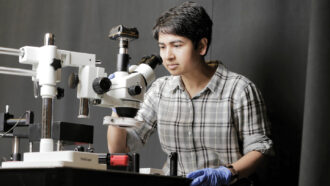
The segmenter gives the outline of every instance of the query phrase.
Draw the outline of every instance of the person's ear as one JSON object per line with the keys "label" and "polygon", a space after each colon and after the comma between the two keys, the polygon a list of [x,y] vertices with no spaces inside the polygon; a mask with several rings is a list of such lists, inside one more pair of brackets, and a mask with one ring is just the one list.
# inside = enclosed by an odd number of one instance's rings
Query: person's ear
{"label": "person's ear", "polygon": [[204,37],[205,38],[203,38],[200,40],[198,48],[199,50],[200,55],[203,56],[206,54],[208,45],[208,39]]}

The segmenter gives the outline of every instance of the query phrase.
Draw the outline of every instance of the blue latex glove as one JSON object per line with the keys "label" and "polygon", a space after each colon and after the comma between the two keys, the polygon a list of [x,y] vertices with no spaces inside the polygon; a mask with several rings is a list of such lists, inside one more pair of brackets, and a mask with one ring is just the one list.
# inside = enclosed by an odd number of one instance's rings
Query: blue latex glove
{"label": "blue latex glove", "polygon": [[115,78],[115,74],[111,74],[108,76],[108,80],[109,78],[110,80],[114,78]]}
{"label": "blue latex glove", "polygon": [[199,170],[192,172],[187,175],[187,178],[193,179],[192,183],[191,181],[191,186],[216,186],[229,185],[231,178],[232,175],[230,170],[227,168],[223,166],[218,167],[220,168],[215,169],[211,168],[207,168]]}

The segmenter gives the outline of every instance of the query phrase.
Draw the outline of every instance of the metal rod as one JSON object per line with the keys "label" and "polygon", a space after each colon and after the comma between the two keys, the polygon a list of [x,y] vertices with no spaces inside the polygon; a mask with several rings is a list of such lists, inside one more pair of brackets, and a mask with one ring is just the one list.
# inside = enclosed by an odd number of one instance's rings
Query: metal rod
{"label": "metal rod", "polygon": [[21,56],[25,53],[21,50],[19,49],[8,48],[4,47],[0,47],[0,54],[10,55],[17,56]]}
{"label": "metal rod", "polygon": [[62,143],[61,139],[60,141],[59,139],[57,142],[57,151],[61,151],[63,146]]}
{"label": "metal rod", "polygon": [[41,132],[41,138],[51,138],[51,132],[52,114],[52,105],[53,99],[51,98],[43,98],[42,101],[42,115]]}
{"label": "metal rod", "polygon": [[33,152],[33,142],[29,142],[29,152]]}
{"label": "metal rod", "polygon": [[19,141],[20,141],[18,137],[16,135],[13,139],[12,148],[12,153],[15,154],[19,153],[19,144],[20,146]]}
{"label": "metal rod", "polygon": [[33,81],[33,87],[34,97],[37,98],[38,98],[39,94],[39,89],[38,82],[37,81]]}
{"label": "metal rod", "polygon": [[78,117],[79,118],[88,118],[89,116],[89,100],[86,98],[80,98],[79,110]]}
{"label": "metal rod", "polygon": [[12,160],[15,161],[19,161],[21,160],[21,156],[19,152],[20,144],[20,140],[16,135],[13,139],[12,150],[12,154],[13,152],[12,156]]}
{"label": "metal rod", "polygon": [[36,76],[36,72],[32,70],[21,69],[17,68],[4,67],[0,66],[0,74],[14,75],[19,76]]}
{"label": "metal rod", "polygon": [[44,37],[44,45],[54,45],[55,39],[55,35],[51,33],[46,33]]}

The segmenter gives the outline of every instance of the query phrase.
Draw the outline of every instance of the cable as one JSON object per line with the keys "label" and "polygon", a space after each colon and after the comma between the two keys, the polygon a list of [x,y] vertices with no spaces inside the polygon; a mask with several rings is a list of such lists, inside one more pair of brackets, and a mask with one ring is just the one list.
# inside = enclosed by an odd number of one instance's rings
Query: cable
{"label": "cable", "polygon": [[13,127],[8,130],[8,131],[2,134],[0,134],[0,138],[1,138],[12,131],[15,127],[16,129],[16,127],[19,123],[21,119],[22,120],[28,112],[24,112],[23,114],[18,120]]}

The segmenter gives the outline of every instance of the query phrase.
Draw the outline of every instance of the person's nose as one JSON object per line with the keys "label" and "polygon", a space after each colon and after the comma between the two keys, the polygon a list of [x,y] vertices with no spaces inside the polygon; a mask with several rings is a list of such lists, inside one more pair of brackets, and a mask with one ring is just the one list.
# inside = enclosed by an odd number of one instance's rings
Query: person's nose
{"label": "person's nose", "polygon": [[165,59],[169,61],[173,60],[174,58],[174,54],[171,48],[169,46],[166,50],[165,55]]}

